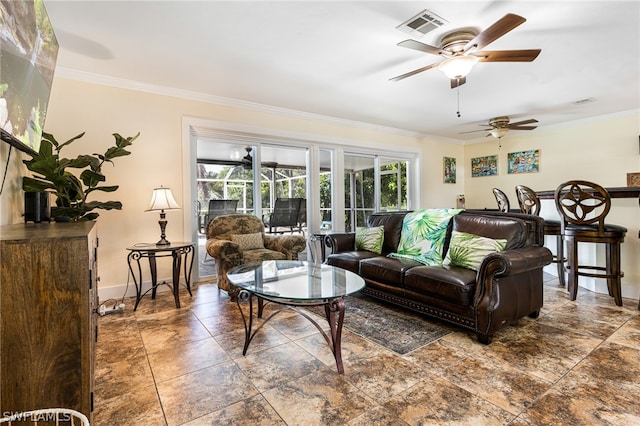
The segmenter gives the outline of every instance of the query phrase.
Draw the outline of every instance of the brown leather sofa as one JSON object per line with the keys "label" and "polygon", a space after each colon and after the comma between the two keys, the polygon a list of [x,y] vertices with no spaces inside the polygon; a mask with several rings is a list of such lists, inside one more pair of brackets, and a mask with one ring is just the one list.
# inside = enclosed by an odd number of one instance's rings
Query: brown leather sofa
{"label": "brown leather sofa", "polygon": [[457,325],[475,332],[480,343],[489,344],[495,332],[504,326],[526,316],[537,318],[543,303],[543,267],[552,261],[552,253],[544,245],[544,218],[524,214],[466,210],[455,216],[449,222],[442,255],[443,260],[448,249],[452,230],[498,239],[508,239],[504,251],[484,256],[478,271],[450,265],[426,266],[411,259],[391,258],[386,255],[397,251],[404,217],[408,212],[374,213],[368,219],[367,227],[384,225],[384,240],[381,254],[355,249],[355,234],[332,234],[325,236],[329,254],[325,263],[352,271],[362,276],[367,284],[363,293]]}

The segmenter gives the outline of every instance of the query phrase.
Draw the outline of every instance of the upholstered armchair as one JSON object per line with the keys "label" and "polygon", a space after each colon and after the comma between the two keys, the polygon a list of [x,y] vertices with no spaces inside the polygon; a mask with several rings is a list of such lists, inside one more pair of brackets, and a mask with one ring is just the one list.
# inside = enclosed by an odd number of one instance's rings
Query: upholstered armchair
{"label": "upholstered armchair", "polygon": [[271,235],[265,233],[264,225],[259,217],[243,214],[231,214],[216,217],[209,224],[206,231],[207,241],[206,245],[207,253],[215,259],[218,285],[219,289],[225,290],[234,300],[240,290],[230,284],[226,275],[231,268],[246,263],[267,260],[298,260],[298,254],[306,248],[306,239],[300,235]]}

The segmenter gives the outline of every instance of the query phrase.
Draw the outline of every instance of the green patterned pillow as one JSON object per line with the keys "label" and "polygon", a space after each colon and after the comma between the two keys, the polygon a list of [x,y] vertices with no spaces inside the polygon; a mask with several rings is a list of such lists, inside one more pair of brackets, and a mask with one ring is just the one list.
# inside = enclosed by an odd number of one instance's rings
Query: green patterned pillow
{"label": "green patterned pillow", "polygon": [[381,255],[384,238],[384,226],[379,226],[377,227],[356,227],[355,244],[355,250],[366,250]]}
{"label": "green patterned pillow", "polygon": [[484,257],[489,254],[504,251],[507,243],[507,239],[493,239],[463,232],[453,231],[448,252],[443,263],[446,265],[458,266],[477,271]]}
{"label": "green patterned pillow", "polygon": [[392,253],[390,257],[398,257],[409,258],[427,265],[438,265],[442,264],[443,248],[450,220],[454,216],[460,213],[462,209],[447,209],[423,209],[410,212],[404,217],[399,245],[396,253]]}

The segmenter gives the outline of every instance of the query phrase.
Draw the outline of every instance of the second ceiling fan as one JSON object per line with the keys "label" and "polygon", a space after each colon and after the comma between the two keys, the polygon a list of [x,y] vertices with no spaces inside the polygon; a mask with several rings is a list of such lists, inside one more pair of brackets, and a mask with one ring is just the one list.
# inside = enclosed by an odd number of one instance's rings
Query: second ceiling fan
{"label": "second ceiling fan", "polygon": [[482,51],[483,48],[523,23],[527,20],[519,15],[509,13],[478,34],[470,29],[464,29],[451,32],[442,37],[439,47],[429,45],[410,39],[402,41],[397,45],[444,57],[444,61],[428,65],[390,79],[392,81],[397,81],[436,67],[445,73],[451,81],[451,89],[466,83],[466,76],[477,62],[532,62],[539,54],[542,49],[508,50]]}
{"label": "second ceiling fan", "polygon": [[538,123],[538,120],[534,119],[528,119],[512,123],[510,121],[509,116],[501,116],[499,117],[495,117],[489,120],[488,124],[481,124],[481,126],[489,127],[488,129],[484,129],[462,132],[459,134],[464,134],[478,132],[488,132],[486,136],[492,136],[499,139],[503,137],[509,130],[534,130],[538,126],[530,124]]}

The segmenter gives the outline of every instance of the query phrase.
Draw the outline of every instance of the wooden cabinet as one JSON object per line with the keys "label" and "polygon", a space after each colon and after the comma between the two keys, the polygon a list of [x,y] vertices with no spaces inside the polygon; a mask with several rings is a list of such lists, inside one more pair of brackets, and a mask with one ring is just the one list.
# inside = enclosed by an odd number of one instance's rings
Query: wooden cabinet
{"label": "wooden cabinet", "polygon": [[36,409],[59,407],[78,410],[91,419],[95,357],[95,344],[97,337],[97,235],[94,221],[81,223],[21,224],[2,226],[0,232],[1,279],[0,284],[0,413],[12,413]]}

